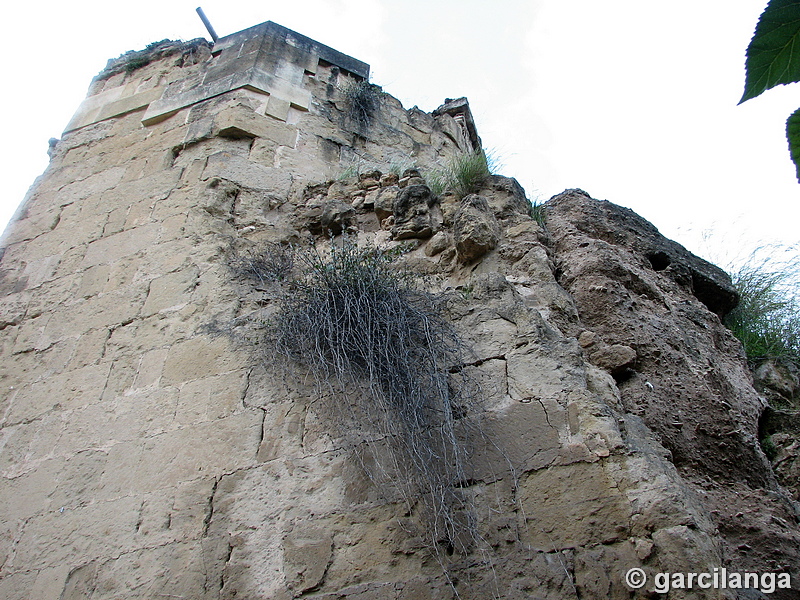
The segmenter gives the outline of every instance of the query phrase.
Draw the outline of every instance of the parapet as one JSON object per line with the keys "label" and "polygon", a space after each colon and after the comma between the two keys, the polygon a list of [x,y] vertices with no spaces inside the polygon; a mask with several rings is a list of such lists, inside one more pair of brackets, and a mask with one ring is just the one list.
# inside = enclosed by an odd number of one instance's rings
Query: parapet
{"label": "parapet", "polygon": [[[270,96],[266,112],[277,118],[284,117],[289,105],[307,111],[311,93],[304,88],[303,81],[306,74],[316,75],[320,64],[332,66],[349,74],[357,80],[368,80],[370,66],[365,63],[275,23],[269,21],[221,38],[213,46],[198,40],[185,43],[165,41],[154,44],[143,51],[128,53],[110,64],[94,81],[104,85],[93,87],[66,128],[67,132],[134,111],[146,109],[141,121],[145,126],[157,123],[184,108],[233,90],[242,89],[252,90]],[[161,74],[155,81],[128,80],[124,86],[114,85],[115,76],[128,74],[154,60],[180,54],[176,67],[191,66],[205,58],[203,69]]]}

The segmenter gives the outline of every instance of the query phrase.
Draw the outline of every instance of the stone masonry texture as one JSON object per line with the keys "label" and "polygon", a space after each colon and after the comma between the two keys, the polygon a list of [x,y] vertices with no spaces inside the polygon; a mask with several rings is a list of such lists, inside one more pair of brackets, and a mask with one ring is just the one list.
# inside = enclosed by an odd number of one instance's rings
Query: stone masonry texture
{"label": "stone masonry texture", "polygon": [[[790,573],[793,589],[775,590],[774,598],[800,598],[800,511],[760,450],[758,426],[766,403],[754,388],[740,346],[719,320],[737,301],[726,275],[659,234],[655,227],[623,208],[571,189],[547,202],[544,222],[534,221],[525,193],[515,180],[497,175],[482,178],[465,198],[430,189],[451,161],[479,150],[480,142],[466,99],[448,100],[433,114],[409,108],[366,81],[370,66],[270,22],[217,41],[161,42],[114,60],[98,75],[2,240],[0,277],[0,600],[264,599],[375,600],[654,598],[652,583],[634,592],[623,579],[631,567],[657,572],[749,571]],[[251,284],[233,269],[236,258],[260,248],[301,248],[313,241],[323,254],[345,236],[362,247],[381,247],[397,256],[392,267],[416,275],[469,347],[465,360],[450,370],[466,373],[481,391],[481,432],[469,455],[467,478],[451,483],[467,501],[473,538],[454,548],[450,539],[427,543],[425,504],[400,493],[383,454],[390,441],[376,440],[366,428],[343,432],[330,423],[329,402],[300,370],[277,369],[273,348],[259,344],[258,330],[280,302],[283,283]],[[759,598],[758,590],[698,589],[673,591],[673,598]],[[390,472],[383,486],[369,471]]]}

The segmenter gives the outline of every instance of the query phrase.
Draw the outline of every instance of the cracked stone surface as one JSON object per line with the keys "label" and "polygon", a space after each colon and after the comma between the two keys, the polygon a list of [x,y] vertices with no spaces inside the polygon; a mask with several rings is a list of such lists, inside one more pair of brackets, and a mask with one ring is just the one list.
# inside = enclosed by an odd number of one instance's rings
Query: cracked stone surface
{"label": "cracked stone surface", "polygon": [[[411,162],[425,175],[469,148],[471,115],[405,110],[395,98],[381,93],[378,116],[368,128],[348,129],[346,87],[355,77],[293,46],[310,103],[290,103],[245,87],[210,96],[144,126],[141,111],[125,112],[75,128],[53,147],[51,162],[3,239],[0,283],[0,600],[131,600],[140,598],[386,600],[634,598],[621,577],[632,566],[651,573],[711,569],[786,570],[800,584],[798,507],[777,483],[756,439],[762,404],[745,371],[740,349],[718,320],[733,300],[719,271],[663,238],[641,218],[573,191],[551,201],[546,228],[531,219],[523,191],[515,180],[493,175],[460,211],[452,195],[437,200],[424,189],[425,209],[392,215],[422,179],[391,176],[390,170]],[[419,275],[421,287],[439,296],[444,314],[469,347],[463,364],[447,365],[479,387],[483,410],[473,423],[463,419],[454,430],[472,443],[464,479],[453,483],[467,508],[457,514],[474,536],[430,543],[428,506],[403,485],[403,464],[392,460],[391,443],[364,425],[338,426],[331,419],[335,398],[317,393],[312,374],[278,368],[260,333],[283,293],[280,283],[243,281],[230,268],[232,249],[316,242],[324,253],[332,230],[347,232],[363,246],[382,246],[395,254],[394,267]],[[161,84],[191,90],[214,60],[208,52],[160,55],[139,70],[107,72],[91,89],[104,98]],[[710,591],[684,597],[745,598],[752,595]],[[323,227],[321,207],[336,204],[339,216]],[[363,400],[365,390],[352,386],[349,401]],[[798,598],[796,593],[778,589],[773,598]]]}

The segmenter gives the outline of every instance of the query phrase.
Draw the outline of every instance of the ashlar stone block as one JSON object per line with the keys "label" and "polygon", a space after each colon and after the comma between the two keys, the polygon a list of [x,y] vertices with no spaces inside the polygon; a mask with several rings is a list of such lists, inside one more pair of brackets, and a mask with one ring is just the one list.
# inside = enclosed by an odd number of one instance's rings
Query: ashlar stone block
{"label": "ashlar stone block", "polygon": [[220,375],[194,380],[181,386],[178,405],[175,416],[177,422],[183,425],[190,425],[227,417],[245,410],[243,397],[248,385],[248,370],[242,369]]}
{"label": "ashlar stone block", "polygon": [[163,383],[173,385],[240,369],[247,361],[233,350],[227,338],[221,337],[198,336],[171,346],[164,367],[162,378]]}
{"label": "ashlar stone block", "polygon": [[33,518],[28,522],[16,547],[14,562],[32,568],[41,568],[64,564],[85,564],[100,557],[113,556],[137,548],[136,527],[140,500],[134,496],[106,502],[97,502],[86,506],[57,508],[45,514]]}
{"label": "ashlar stone block", "polygon": [[101,264],[108,264],[135,253],[139,252],[152,246],[158,237],[159,225],[155,223],[150,223],[145,225],[121,232],[108,237],[97,240],[89,244],[82,264],[86,267]]}
{"label": "ashlar stone block", "polygon": [[[208,584],[211,580],[208,566],[203,560],[203,540],[192,540],[184,542],[177,542],[155,547],[143,547],[112,560],[103,561],[97,566],[93,581],[94,595],[100,597],[113,597],[118,600],[139,600],[151,596],[156,589],[161,597],[170,598],[188,598],[204,600],[219,596],[214,585],[208,590]],[[84,600],[86,596],[65,596],[59,600]]]}
{"label": "ashlar stone block", "polygon": [[64,585],[70,571],[70,565],[58,565],[51,567],[45,568],[39,571],[33,584],[30,591],[30,597],[42,600],[65,600],[62,595],[64,589]]}
{"label": "ashlar stone block", "polygon": [[46,378],[17,390],[7,415],[7,423],[18,423],[34,419],[49,411],[62,407],[69,408],[77,408],[99,401],[109,374],[110,363],[96,365],[92,365]]}
{"label": "ashlar stone block", "polygon": [[[265,138],[285,146],[295,147],[297,137],[297,128],[279,122],[274,119],[261,115],[246,107],[240,105],[225,109],[214,117],[214,130],[219,135],[225,137],[244,137]],[[285,107],[284,113],[288,114],[289,103],[281,104],[281,100],[273,100],[271,96],[268,106],[273,105],[273,112],[281,115],[281,107]]]}
{"label": "ashlar stone block", "polygon": [[178,310],[190,302],[192,293],[197,284],[199,270],[196,266],[192,265],[176,272],[167,274],[153,280],[150,284],[147,297],[142,312],[143,317],[162,312]]}
{"label": "ashlar stone block", "polygon": [[141,442],[142,452],[134,471],[133,486],[142,492],[155,490],[166,487],[173,487],[179,484],[201,478],[216,477],[253,465],[261,433],[261,416],[257,410],[252,409],[229,417],[156,435]]}
{"label": "ashlar stone block", "polygon": [[524,510],[525,520],[521,524],[523,540],[535,548],[546,551],[552,551],[583,546],[618,542],[627,539],[631,513],[631,508],[624,492],[607,472],[602,463],[576,463],[571,465],[543,469],[530,473],[520,481],[520,501]]}
{"label": "ashlar stone block", "polygon": [[247,188],[255,189],[268,190],[279,196],[286,197],[291,189],[292,177],[287,171],[278,168],[268,167],[250,162],[247,158],[226,152],[220,152],[210,156],[202,176],[204,180],[214,177],[228,180]]}

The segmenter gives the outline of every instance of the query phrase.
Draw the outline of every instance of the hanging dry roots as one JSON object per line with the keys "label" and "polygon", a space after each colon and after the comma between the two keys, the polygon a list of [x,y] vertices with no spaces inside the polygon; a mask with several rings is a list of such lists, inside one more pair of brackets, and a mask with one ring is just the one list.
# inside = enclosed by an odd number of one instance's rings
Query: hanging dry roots
{"label": "hanging dry roots", "polygon": [[[301,271],[285,297],[275,323],[277,350],[292,362],[304,365],[314,376],[319,386],[337,398],[335,415],[354,444],[372,444],[371,455],[390,454],[386,464],[368,473],[375,479],[402,477],[400,485],[410,506],[422,506],[428,513],[427,522],[434,546],[463,551],[473,542],[472,512],[463,493],[470,415],[476,414],[477,391],[464,374],[461,341],[452,326],[443,317],[435,297],[415,289],[410,278],[392,267],[388,256],[374,249],[362,250],[347,241],[324,259],[316,250],[298,255]],[[378,481],[382,485],[398,482]]]}

